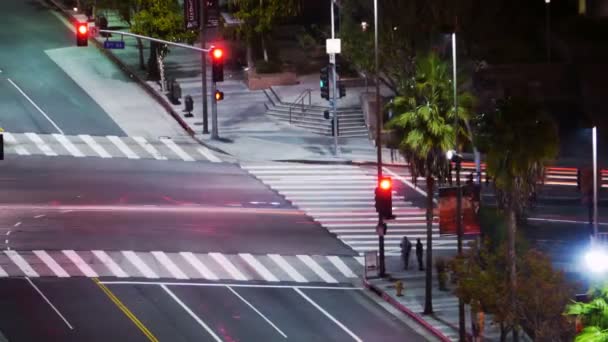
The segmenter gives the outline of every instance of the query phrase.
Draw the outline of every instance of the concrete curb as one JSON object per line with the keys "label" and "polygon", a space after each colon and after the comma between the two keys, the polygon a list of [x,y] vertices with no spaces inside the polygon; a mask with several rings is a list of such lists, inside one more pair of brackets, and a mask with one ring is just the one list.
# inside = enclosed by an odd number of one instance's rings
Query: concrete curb
{"label": "concrete curb", "polygon": [[384,291],[374,285],[370,283],[365,279],[363,279],[364,286],[368,289],[375,293],[398,310],[404,313],[414,320],[420,325],[427,330],[441,341],[446,342],[451,342],[451,340],[446,336],[427,322],[419,315],[412,311],[408,308],[394,299]]}
{"label": "concrete curb", "polygon": [[[345,160],[327,160],[305,159],[283,159],[279,160],[273,160],[271,161],[278,162],[310,164],[315,164],[338,165],[346,165],[369,166],[374,166],[378,163],[374,161],[367,161]],[[399,167],[403,168],[408,167],[408,165],[402,164],[387,163],[383,162],[382,165],[385,166],[395,167]]]}

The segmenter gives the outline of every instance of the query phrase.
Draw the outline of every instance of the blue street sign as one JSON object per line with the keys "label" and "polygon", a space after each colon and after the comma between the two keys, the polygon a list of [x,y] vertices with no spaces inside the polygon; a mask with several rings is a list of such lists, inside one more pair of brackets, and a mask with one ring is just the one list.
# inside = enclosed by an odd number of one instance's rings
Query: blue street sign
{"label": "blue street sign", "polygon": [[105,41],[104,42],[104,48],[107,49],[124,49],[125,47],[125,42],[123,41],[111,41],[107,40]]}

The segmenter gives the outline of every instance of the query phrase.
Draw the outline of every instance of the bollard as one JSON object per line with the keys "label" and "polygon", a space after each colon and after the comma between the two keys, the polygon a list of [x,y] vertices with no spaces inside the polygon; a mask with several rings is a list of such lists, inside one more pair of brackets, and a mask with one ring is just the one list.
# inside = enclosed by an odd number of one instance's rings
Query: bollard
{"label": "bollard", "polygon": [[193,117],[192,110],[193,112],[193,100],[191,96],[190,95],[186,95],[184,100],[185,106],[185,113],[186,111],[185,117]]}
{"label": "bollard", "polygon": [[397,280],[396,284],[395,282],[396,295],[399,296],[403,296],[403,292],[404,288],[403,282],[401,280]]}

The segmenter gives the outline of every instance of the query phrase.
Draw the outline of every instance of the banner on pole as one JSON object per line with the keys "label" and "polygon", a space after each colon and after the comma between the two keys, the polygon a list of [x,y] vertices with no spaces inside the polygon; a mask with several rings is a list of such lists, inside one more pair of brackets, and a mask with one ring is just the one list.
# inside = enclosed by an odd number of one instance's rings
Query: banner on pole
{"label": "banner on pole", "polygon": [[184,14],[185,26],[187,30],[192,30],[200,28],[200,8],[199,6],[200,0],[184,0]]}
{"label": "banner on pole", "polygon": [[[462,217],[463,231],[464,235],[471,235],[480,234],[480,227],[478,215],[480,204],[480,185],[470,184],[462,187]],[[457,197],[457,187],[445,187],[439,189],[439,229],[441,235],[457,235],[456,215]]]}

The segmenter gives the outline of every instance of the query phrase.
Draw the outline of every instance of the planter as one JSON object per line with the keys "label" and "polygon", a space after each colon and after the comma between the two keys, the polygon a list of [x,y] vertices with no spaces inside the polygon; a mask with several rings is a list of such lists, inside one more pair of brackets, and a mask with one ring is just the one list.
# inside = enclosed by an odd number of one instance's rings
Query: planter
{"label": "planter", "polygon": [[279,73],[259,74],[253,70],[249,70],[247,73],[247,85],[250,90],[256,90],[267,89],[272,86],[281,85],[291,85],[298,84],[296,72],[288,71]]}

